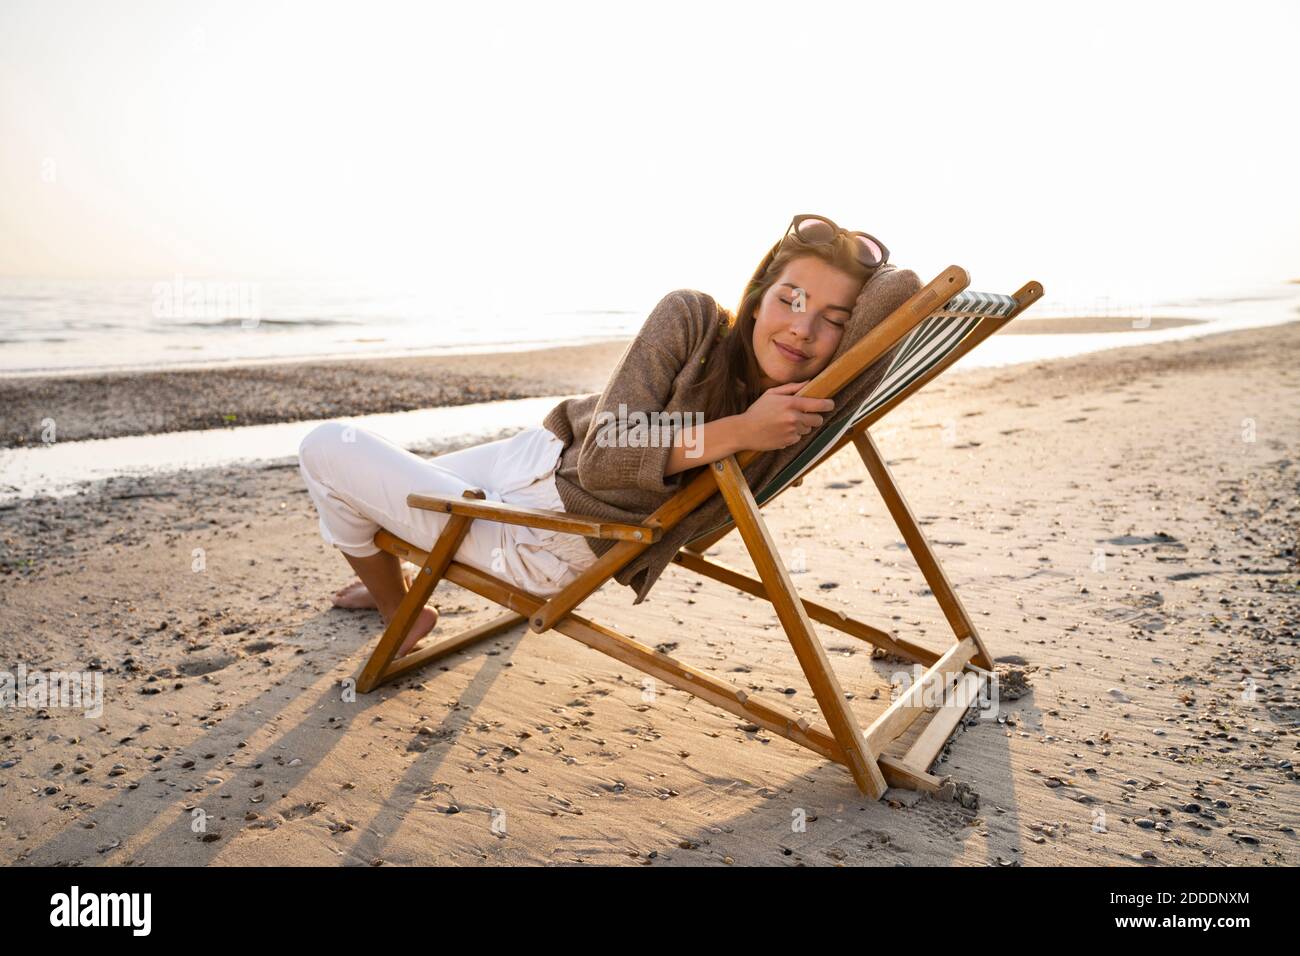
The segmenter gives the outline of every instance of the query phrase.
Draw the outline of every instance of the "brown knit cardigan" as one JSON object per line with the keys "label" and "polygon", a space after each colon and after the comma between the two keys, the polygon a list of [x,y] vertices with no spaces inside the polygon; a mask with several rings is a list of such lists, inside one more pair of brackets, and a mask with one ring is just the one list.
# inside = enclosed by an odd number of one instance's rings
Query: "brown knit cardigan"
{"label": "brown knit cardigan", "polygon": [[[602,393],[562,401],[544,418],[542,425],[566,443],[556,471],[556,487],[567,512],[634,524],[647,518],[699,473],[695,467],[664,478],[672,442],[656,431],[642,446],[617,447],[596,441],[601,428],[590,428],[594,417],[599,423],[618,418],[622,403],[625,417],[634,411],[680,412],[688,423],[703,406],[693,387],[710,368],[708,358],[722,328],[722,312],[713,298],[700,291],[679,288],[661,299],[618,361]],[[635,604],[640,604],[682,545],[730,516],[722,494],[715,494],[622,568],[614,579],[636,591]],[[922,287],[914,272],[887,264],[864,285],[834,356],[835,360]],[[864,400],[885,373],[892,350],[835,395],[835,407],[822,427],[833,427]],[[756,455],[743,471],[752,488],[759,488],[802,452],[815,432],[792,445]],[[615,544],[613,539],[585,539],[599,557]]]}

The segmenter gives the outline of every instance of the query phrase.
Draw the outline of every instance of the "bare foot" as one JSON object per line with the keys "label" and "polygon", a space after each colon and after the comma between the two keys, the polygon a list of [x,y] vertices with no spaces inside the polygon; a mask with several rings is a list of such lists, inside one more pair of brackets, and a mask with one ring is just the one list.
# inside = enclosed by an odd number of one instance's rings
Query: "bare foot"
{"label": "bare foot", "polygon": [[[333,606],[349,609],[376,609],[377,605],[373,596],[359,578],[350,584],[336,591],[332,597]],[[404,568],[403,575],[405,587],[409,590],[414,576],[409,570]]]}
{"label": "bare foot", "polygon": [[421,610],[405,640],[397,652],[396,657],[400,658],[412,650],[418,641],[432,630],[438,621],[438,610],[434,607],[427,606]]}

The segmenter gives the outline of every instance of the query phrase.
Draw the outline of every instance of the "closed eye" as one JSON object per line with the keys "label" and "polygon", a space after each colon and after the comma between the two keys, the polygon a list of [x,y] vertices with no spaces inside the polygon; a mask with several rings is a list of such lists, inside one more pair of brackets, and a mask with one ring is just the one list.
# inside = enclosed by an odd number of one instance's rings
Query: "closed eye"
{"label": "closed eye", "polygon": [[[846,326],[847,320],[843,322],[837,322],[830,319],[823,315],[824,318],[833,326],[842,329]],[[792,306],[793,305],[792,301],[781,298],[780,301],[788,306]]]}

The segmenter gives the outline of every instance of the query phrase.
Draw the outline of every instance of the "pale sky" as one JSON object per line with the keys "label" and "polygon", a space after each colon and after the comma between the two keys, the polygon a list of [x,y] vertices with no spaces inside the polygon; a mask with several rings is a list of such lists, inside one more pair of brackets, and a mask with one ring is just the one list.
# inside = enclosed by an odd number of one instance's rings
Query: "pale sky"
{"label": "pale sky", "polygon": [[614,308],[653,300],[674,287],[702,288],[732,306],[757,261],[797,212],[818,212],[882,238],[898,263],[928,279],[951,262],[970,269],[974,288],[1010,292],[1034,277],[1056,294],[1133,294],[1142,287],[1197,290],[1300,277],[1296,47],[1300,4],[1290,2],[1018,4],[976,3],[506,3],[477,4],[104,2],[0,0],[0,275],[66,277],[369,277],[442,283],[497,304],[545,292]]}

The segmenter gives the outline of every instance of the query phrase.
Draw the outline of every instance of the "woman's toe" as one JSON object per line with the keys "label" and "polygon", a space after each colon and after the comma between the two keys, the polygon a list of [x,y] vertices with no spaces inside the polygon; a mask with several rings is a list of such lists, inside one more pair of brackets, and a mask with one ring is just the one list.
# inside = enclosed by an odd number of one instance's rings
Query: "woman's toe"
{"label": "woman's toe", "polygon": [[333,604],[338,607],[352,609],[375,608],[373,597],[363,583],[357,581],[335,592],[333,599]]}

